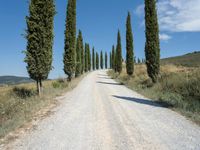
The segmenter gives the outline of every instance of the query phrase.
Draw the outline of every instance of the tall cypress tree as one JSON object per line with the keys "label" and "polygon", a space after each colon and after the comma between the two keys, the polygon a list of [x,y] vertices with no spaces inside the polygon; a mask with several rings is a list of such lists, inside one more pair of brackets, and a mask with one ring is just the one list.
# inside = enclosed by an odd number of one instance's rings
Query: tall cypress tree
{"label": "tall cypress tree", "polygon": [[146,38],[145,51],[146,59],[147,71],[149,76],[155,84],[156,81],[157,83],[158,74],[159,76],[160,66],[160,49],[159,32],[159,28],[157,16],[156,4],[156,0],[145,0],[145,18],[146,34]]}
{"label": "tall cypress tree", "polygon": [[104,67],[103,54],[103,52],[101,50],[100,57],[100,66],[102,70]]}
{"label": "tall cypress tree", "polygon": [[105,69],[109,68],[108,67],[108,59],[107,52],[105,52]]}
{"label": "tall cypress tree", "polygon": [[87,47],[88,53],[88,71],[91,71],[91,56],[90,47],[88,43],[88,49]]}
{"label": "tall cypress tree", "polygon": [[115,70],[116,68],[116,60],[115,62],[116,58],[115,60],[116,56],[115,51],[115,46],[113,44],[112,49],[112,69]]}
{"label": "tall cypress tree", "polygon": [[54,0],[31,0],[29,8],[29,16],[26,17],[27,28],[26,32],[27,32],[26,38],[27,40],[27,50],[25,51],[26,57],[25,56],[25,61],[27,64],[27,70],[30,77],[31,78],[37,82],[37,86],[38,94],[41,95],[42,84],[42,80],[44,80],[48,78],[49,73],[52,68],[52,57],[53,37],[54,39],[53,30],[53,24],[54,20],[55,10]]}
{"label": "tall cypress tree", "polygon": [[84,57],[85,61],[85,66],[84,69],[85,67],[85,72],[88,72],[88,45],[89,44],[85,43],[85,59]]}
{"label": "tall cypress tree", "polygon": [[120,31],[118,31],[117,43],[116,54],[116,71],[119,73],[121,73],[122,69],[122,55],[121,40]]}
{"label": "tall cypress tree", "polygon": [[92,53],[92,67],[94,71],[95,69],[95,51],[93,46]]}
{"label": "tall cypress tree", "polygon": [[99,67],[99,55],[97,51],[96,53],[96,68],[98,71]]}
{"label": "tall cypress tree", "polygon": [[82,63],[80,62],[82,62],[81,58],[82,46],[81,39],[82,37],[80,29],[79,32],[76,45],[76,66],[75,77],[77,77],[81,75],[82,67]]}
{"label": "tall cypress tree", "polygon": [[112,52],[110,52],[110,69],[112,69]]}
{"label": "tall cypress tree", "polygon": [[71,81],[71,79],[74,75],[75,74],[76,62],[76,0],[68,0],[67,11],[66,24],[65,37],[64,60],[63,59],[64,65],[64,71],[68,76],[68,80]]}
{"label": "tall cypress tree", "polygon": [[85,73],[84,72],[84,61],[85,63],[84,54],[84,49],[83,40],[82,33],[80,30],[79,32],[80,38],[79,36],[80,40],[79,38],[80,42],[80,46],[81,56],[81,74]]}
{"label": "tall cypress tree", "polygon": [[126,25],[126,70],[128,75],[132,75],[134,71],[134,53],[133,49],[134,51],[133,44],[133,36],[131,22],[131,16],[129,11],[128,13]]}

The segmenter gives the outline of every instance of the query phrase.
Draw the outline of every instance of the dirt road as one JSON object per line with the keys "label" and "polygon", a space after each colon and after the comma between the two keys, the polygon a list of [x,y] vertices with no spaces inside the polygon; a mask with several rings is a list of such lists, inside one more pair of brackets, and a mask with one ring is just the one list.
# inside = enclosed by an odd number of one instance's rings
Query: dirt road
{"label": "dirt road", "polygon": [[90,150],[139,150],[143,149],[150,150],[164,150],[168,149],[173,150],[200,150],[200,127],[189,121],[179,114],[161,106],[128,89],[124,86],[117,83],[106,75],[106,71],[97,71],[91,73],[81,81],[81,83],[72,91],[66,94],[58,107],[53,110],[54,114],[41,121],[38,125],[36,129],[27,133],[10,145],[10,149],[19,150]]}

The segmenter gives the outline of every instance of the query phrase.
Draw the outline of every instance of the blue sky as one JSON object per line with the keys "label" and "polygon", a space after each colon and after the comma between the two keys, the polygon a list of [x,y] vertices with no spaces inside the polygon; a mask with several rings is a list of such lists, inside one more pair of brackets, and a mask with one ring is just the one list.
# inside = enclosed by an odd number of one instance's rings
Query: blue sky
{"label": "blue sky", "polygon": [[[97,51],[101,50],[110,52],[112,45],[116,44],[117,30],[120,29],[122,38],[123,54],[125,57],[125,25],[127,13],[129,10],[132,15],[132,22],[134,37],[135,55],[140,58],[144,58],[144,45],[145,41],[144,28],[144,20],[143,1],[139,0],[77,0],[77,29],[81,29],[84,37],[84,41],[90,43],[91,47],[94,46]],[[160,27],[161,51],[161,58],[166,57],[180,55],[200,49],[199,38],[200,40],[200,19],[199,15],[200,9],[200,0],[194,0],[190,1],[186,0],[160,0],[158,6],[159,21]],[[25,16],[28,15],[28,0],[1,0],[0,5],[0,21],[1,19],[0,28],[0,75],[7,75],[28,76],[26,69],[26,64],[23,62],[24,54],[20,52],[26,49],[26,41],[23,36],[26,28],[25,20]],[[63,61],[62,63],[64,44],[64,30],[67,0],[56,0],[56,8],[57,13],[55,17],[55,26],[54,33],[55,31],[54,48],[54,59],[53,64],[54,68],[51,72],[49,78],[55,78],[64,76],[63,69]]]}

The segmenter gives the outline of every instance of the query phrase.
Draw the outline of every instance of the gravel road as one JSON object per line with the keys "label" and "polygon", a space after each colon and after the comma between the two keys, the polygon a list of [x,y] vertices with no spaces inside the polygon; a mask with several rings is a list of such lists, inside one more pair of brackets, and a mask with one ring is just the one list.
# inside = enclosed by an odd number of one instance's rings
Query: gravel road
{"label": "gravel road", "polygon": [[124,86],[117,83],[106,75],[106,71],[102,70],[93,72],[87,75],[74,90],[66,94],[62,100],[60,105],[53,110],[53,114],[38,123],[37,128],[24,134],[12,144],[9,145],[9,149],[18,150],[144,150],[142,149],[149,150],[200,150],[200,127],[189,121],[179,114],[161,106],[129,89]]}

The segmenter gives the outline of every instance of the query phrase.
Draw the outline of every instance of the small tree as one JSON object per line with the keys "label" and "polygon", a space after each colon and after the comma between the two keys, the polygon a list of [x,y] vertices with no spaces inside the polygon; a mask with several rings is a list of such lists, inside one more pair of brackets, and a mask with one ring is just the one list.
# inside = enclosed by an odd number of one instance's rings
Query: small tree
{"label": "small tree", "polygon": [[96,68],[98,71],[99,67],[99,55],[96,51]]}
{"label": "small tree", "polygon": [[134,71],[134,59],[133,44],[133,36],[131,22],[131,16],[129,11],[128,14],[126,25],[126,67],[127,73],[128,75],[132,75]]}
{"label": "small tree", "polygon": [[92,53],[92,67],[94,71],[95,69],[95,51],[93,46]]}
{"label": "small tree", "polygon": [[37,90],[39,95],[41,95],[42,84],[42,80],[44,80],[48,78],[49,73],[52,68],[52,58],[53,36],[54,38],[53,31],[53,24],[54,20],[55,10],[54,0],[45,1],[41,0],[31,0],[29,8],[29,16],[26,17],[27,29],[26,31],[27,33],[26,37],[27,41],[27,48],[25,52],[26,55],[25,60],[26,64],[27,62],[27,70],[30,77],[31,78],[37,82]]}
{"label": "small tree", "polygon": [[68,0],[67,13],[66,22],[65,39],[65,44],[64,61],[63,59],[64,65],[64,69],[65,75],[66,73],[70,82],[72,78],[75,73],[76,63],[76,0]]}
{"label": "small tree", "polygon": [[85,72],[88,72],[88,45],[89,44],[85,43],[85,65],[84,69],[85,67]]}
{"label": "small tree", "polygon": [[84,48],[83,41],[82,32],[81,31],[79,32],[80,38],[79,36],[80,40],[79,38],[80,42],[80,46],[81,45],[80,49],[81,53],[81,74],[85,73],[84,72],[85,61],[84,54]]}
{"label": "small tree", "polygon": [[90,47],[88,43],[88,49],[87,47],[88,53],[88,71],[91,71],[91,56]]}
{"label": "small tree", "polygon": [[116,59],[115,46],[113,44],[112,49],[112,69],[116,71]]}
{"label": "small tree", "polygon": [[81,42],[81,32],[79,29],[79,32],[76,44],[76,66],[75,77],[77,77],[81,75],[82,68],[81,57],[82,48],[81,45],[82,47]]}
{"label": "small tree", "polygon": [[103,52],[101,50],[100,57],[100,66],[102,70],[104,67],[103,56]]}
{"label": "small tree", "polygon": [[145,0],[145,18],[146,34],[146,38],[145,51],[146,59],[147,71],[149,76],[155,84],[156,81],[157,83],[158,74],[159,76],[160,66],[160,49],[159,32],[159,28],[157,16],[156,4],[156,0]]}
{"label": "small tree", "polygon": [[112,52],[110,52],[110,69],[112,69]]}
{"label": "small tree", "polygon": [[122,55],[121,40],[120,31],[118,31],[117,45],[116,54],[116,71],[119,73],[121,73],[122,69]]}
{"label": "small tree", "polygon": [[107,59],[108,55],[107,57],[107,52],[105,52],[105,66],[106,70],[108,67],[107,62],[108,64],[108,57]]}

